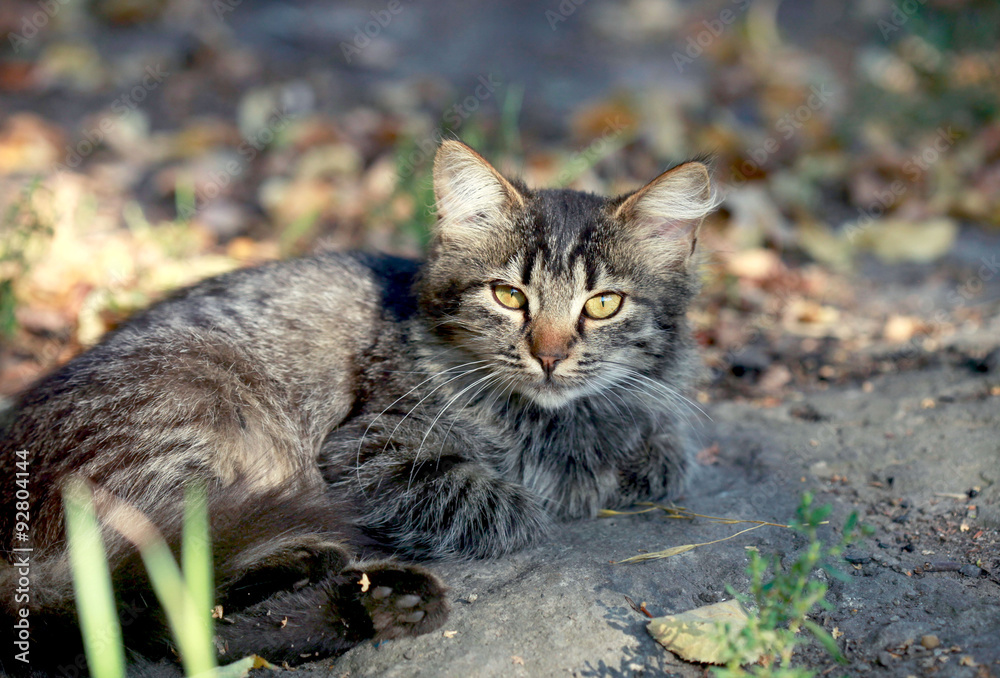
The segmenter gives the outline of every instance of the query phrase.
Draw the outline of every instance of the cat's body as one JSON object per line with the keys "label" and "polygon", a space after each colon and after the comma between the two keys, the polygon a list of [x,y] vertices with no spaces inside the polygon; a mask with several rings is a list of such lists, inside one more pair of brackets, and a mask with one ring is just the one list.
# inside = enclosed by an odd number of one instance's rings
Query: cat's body
{"label": "cat's body", "polygon": [[[345,619],[367,619],[314,652],[328,655],[364,637],[423,633],[441,625],[447,612],[437,580],[418,567],[378,564],[365,567],[383,579],[377,600],[357,590],[350,574],[366,568],[349,563],[340,543],[352,541],[351,530],[406,557],[496,556],[532,544],[553,520],[593,516],[597,510],[677,493],[691,456],[684,396],[696,363],[683,316],[697,286],[689,265],[699,221],[713,205],[703,167],[684,164],[633,195],[610,200],[568,191],[532,191],[505,180],[468,148],[446,141],[436,163],[435,182],[440,220],[427,264],[367,255],[325,254],[233,273],[195,285],[138,315],[95,347],[24,393],[0,431],[4,470],[13,478],[17,450],[29,450],[31,471],[31,538],[51,582],[39,582],[38,615],[49,607],[72,619],[62,539],[61,483],[77,475],[152,516],[168,534],[176,534],[179,489],[194,479],[207,483],[224,518],[214,521],[216,539],[261,528],[260,538],[243,537],[217,558],[223,599],[252,579],[255,596],[234,602],[237,610],[272,604],[296,573],[310,579],[296,612],[331,636]],[[0,531],[5,545],[13,542],[15,487],[4,486]],[[318,508],[284,531],[279,520],[297,500]],[[252,648],[270,638],[248,621],[246,638],[230,629],[233,645]],[[130,548],[108,530],[113,562],[129,562]],[[322,622],[305,618],[320,599],[330,608]],[[286,660],[280,649],[260,651]]]}

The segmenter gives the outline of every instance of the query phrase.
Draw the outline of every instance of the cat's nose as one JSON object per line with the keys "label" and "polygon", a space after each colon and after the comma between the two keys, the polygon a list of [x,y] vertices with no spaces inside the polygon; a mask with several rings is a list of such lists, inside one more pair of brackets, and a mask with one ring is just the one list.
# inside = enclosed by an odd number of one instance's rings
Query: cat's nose
{"label": "cat's nose", "polygon": [[537,323],[529,339],[529,347],[530,353],[540,364],[546,376],[551,377],[559,362],[568,358],[572,337],[568,332],[543,321],[536,321]]}
{"label": "cat's nose", "polygon": [[558,363],[567,358],[568,356],[567,352],[554,352],[552,353],[533,353],[534,357],[538,360],[547,376],[551,376],[555,369]]}

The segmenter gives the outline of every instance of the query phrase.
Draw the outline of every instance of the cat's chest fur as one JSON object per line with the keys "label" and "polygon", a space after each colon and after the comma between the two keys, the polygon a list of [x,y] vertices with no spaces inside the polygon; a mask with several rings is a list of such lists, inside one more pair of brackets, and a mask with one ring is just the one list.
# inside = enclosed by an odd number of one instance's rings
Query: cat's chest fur
{"label": "cat's chest fur", "polygon": [[600,508],[620,505],[622,487],[631,466],[644,455],[651,424],[641,414],[625,426],[608,404],[584,401],[553,412],[540,411],[530,406],[504,414],[514,446],[499,462],[503,475],[525,486],[545,499],[553,513],[564,518],[593,517]]}
{"label": "cat's chest fur", "polygon": [[330,433],[326,446],[328,480],[350,484],[355,480],[347,470],[375,449],[389,456],[393,449],[409,449],[420,463],[438,470],[461,459],[486,466],[503,479],[527,489],[543,503],[550,514],[560,519],[593,517],[599,509],[626,505],[638,498],[666,494],[670,473],[656,438],[678,422],[671,412],[649,408],[650,402],[630,390],[610,388],[593,398],[584,398],[557,409],[542,408],[479,371],[476,361],[453,358],[447,362],[432,359],[446,349],[434,344],[420,318],[413,318],[402,326],[391,328],[367,357],[365,400],[357,406],[354,418]]}

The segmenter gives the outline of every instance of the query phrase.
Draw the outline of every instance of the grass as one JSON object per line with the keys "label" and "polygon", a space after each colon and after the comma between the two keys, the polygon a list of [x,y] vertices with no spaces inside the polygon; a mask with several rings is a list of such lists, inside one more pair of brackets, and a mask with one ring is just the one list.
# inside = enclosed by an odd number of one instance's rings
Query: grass
{"label": "grass", "polygon": [[[186,489],[180,568],[164,538],[142,514],[98,489],[100,502],[114,504],[114,510],[105,515],[106,520],[138,548],[157,598],[164,612],[186,675],[230,678],[245,675],[250,668],[267,665],[258,658],[251,656],[222,667],[217,666],[213,641],[212,608],[214,591],[209,525],[204,487],[190,486]],[[68,483],[64,493],[68,540],[81,629],[88,666],[94,678],[125,678],[125,651],[104,547],[95,507],[95,493],[82,480]]]}
{"label": "grass", "polygon": [[[815,675],[812,671],[791,665],[794,652],[807,638],[800,631],[808,631],[840,663],[846,662],[834,638],[824,629],[808,618],[815,608],[832,609],[832,605],[826,600],[827,584],[813,575],[821,569],[834,578],[847,577],[829,563],[839,557],[858,532],[869,534],[871,529],[858,525],[857,515],[852,513],[846,521],[839,541],[831,546],[825,545],[818,535],[818,529],[826,520],[833,508],[829,505],[814,507],[812,495],[806,492],[790,526],[808,539],[808,545],[789,566],[782,568],[778,556],[774,555],[766,559],[752,549],[747,571],[751,579],[748,594],[737,593],[731,586],[727,586],[728,592],[739,600],[749,619],[740,629],[726,623],[720,629],[719,643],[723,648],[720,658],[721,668],[713,668],[713,674],[722,678],[808,678]],[[744,667],[755,657],[760,657],[757,663]]]}

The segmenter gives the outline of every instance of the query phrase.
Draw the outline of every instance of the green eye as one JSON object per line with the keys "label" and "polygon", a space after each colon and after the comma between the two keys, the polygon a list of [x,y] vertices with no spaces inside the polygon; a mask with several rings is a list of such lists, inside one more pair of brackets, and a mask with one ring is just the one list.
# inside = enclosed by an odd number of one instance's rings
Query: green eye
{"label": "green eye", "polygon": [[584,310],[585,315],[593,319],[607,319],[617,313],[621,306],[623,298],[620,294],[609,292],[605,292],[592,297],[585,303]]}
{"label": "green eye", "polygon": [[511,309],[519,309],[524,308],[527,304],[527,298],[520,290],[512,286],[503,284],[498,284],[493,286],[493,291],[495,299],[502,305]]}

